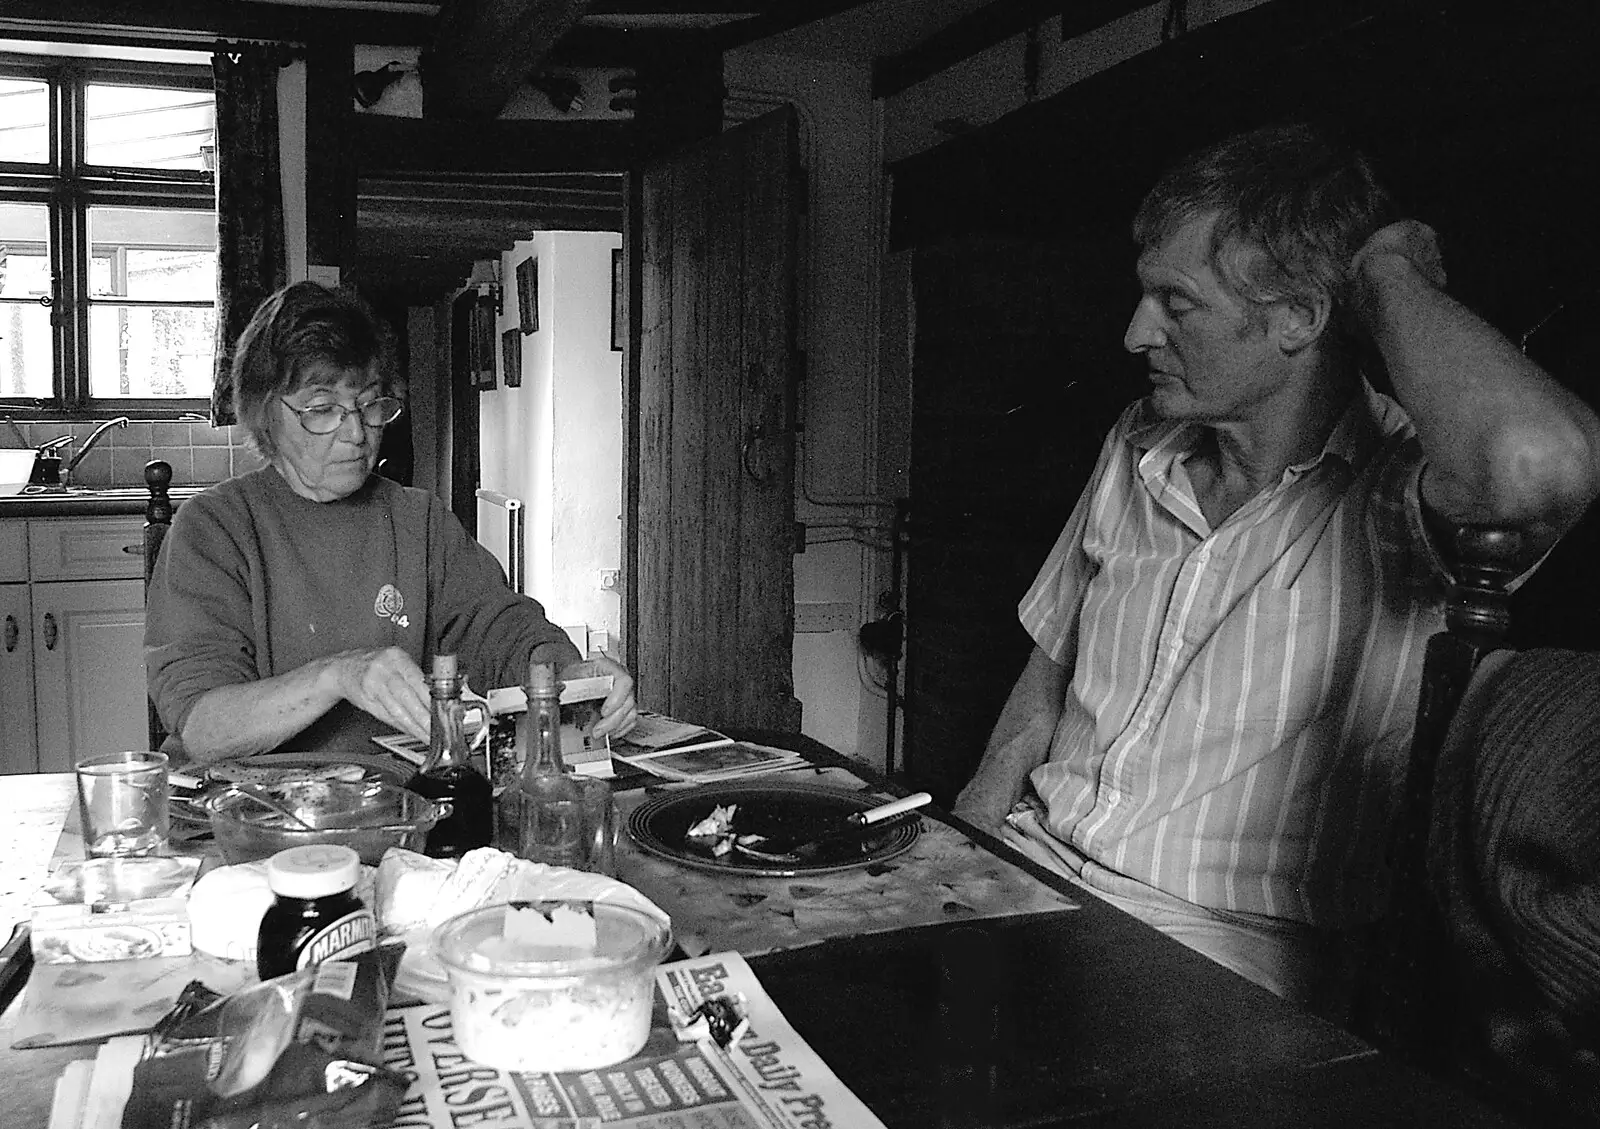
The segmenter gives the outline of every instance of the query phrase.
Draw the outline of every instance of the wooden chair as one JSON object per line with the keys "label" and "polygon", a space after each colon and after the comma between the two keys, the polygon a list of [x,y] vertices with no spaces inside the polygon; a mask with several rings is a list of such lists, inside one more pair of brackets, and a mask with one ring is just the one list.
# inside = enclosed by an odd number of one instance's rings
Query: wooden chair
{"label": "wooden chair", "polygon": [[1433,813],[1436,766],[1457,707],[1481,660],[1502,643],[1510,626],[1507,589],[1521,545],[1521,534],[1507,529],[1464,527],[1457,532],[1457,581],[1448,594],[1445,629],[1435,634],[1427,644],[1410,758],[1402,791],[1401,812],[1390,847],[1391,911],[1372,939],[1372,952],[1356,1002],[1356,1024],[1361,1033],[1387,1049],[1425,1066],[1437,1065],[1449,991],[1446,978],[1439,975],[1440,955],[1446,947],[1446,931],[1429,890],[1427,856]]}
{"label": "wooden chair", "polygon": [[[143,529],[143,576],[147,592],[164,538],[170,526],[173,512],[169,492],[173,472],[170,464],[162,460],[152,460],[145,465],[144,477],[149,493],[146,509],[146,519]],[[161,723],[153,703],[147,699],[149,748],[158,751],[168,735]]]}
{"label": "wooden chair", "polygon": [[[1532,980],[1517,969],[1516,937],[1506,937],[1498,968],[1485,963],[1483,939],[1496,928],[1463,916],[1459,873],[1452,873],[1449,852],[1461,852],[1481,814],[1462,781],[1477,771],[1477,726],[1495,686],[1493,675],[1512,661],[1512,652],[1502,651],[1486,669],[1484,660],[1504,644],[1510,624],[1508,585],[1513,577],[1522,539],[1514,530],[1468,527],[1457,532],[1458,582],[1449,594],[1445,629],[1428,641],[1411,755],[1390,857],[1392,880],[1391,912],[1374,934],[1354,1016],[1357,1031],[1391,1054],[1472,1091],[1503,1111],[1541,1125],[1591,1124],[1600,1103],[1591,1104],[1569,1080],[1583,1073],[1559,1057],[1573,1050],[1548,1039],[1551,1069],[1525,1069],[1506,1058],[1505,1015],[1520,1013],[1526,1032],[1560,1029]],[[1472,696],[1466,712],[1460,712],[1470,687]],[[1491,676],[1474,686],[1479,670]],[[1524,658],[1556,652],[1526,652]]]}

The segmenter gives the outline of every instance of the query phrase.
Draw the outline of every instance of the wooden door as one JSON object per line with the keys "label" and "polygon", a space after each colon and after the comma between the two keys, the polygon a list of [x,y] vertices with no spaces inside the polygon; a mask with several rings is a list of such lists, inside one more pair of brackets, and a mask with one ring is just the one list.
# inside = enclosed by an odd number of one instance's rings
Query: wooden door
{"label": "wooden door", "polygon": [[646,167],[640,182],[638,375],[630,410],[637,411],[638,457],[630,485],[638,523],[630,577],[634,585],[630,653],[642,706],[716,727],[754,727],[797,732],[801,715],[792,680],[794,510],[795,311],[799,185],[796,115],[787,107]]}
{"label": "wooden door", "polygon": [[0,774],[37,772],[37,755],[35,731],[34,676],[29,589],[27,583],[0,583],[0,693]]}
{"label": "wooden door", "polygon": [[70,772],[74,759],[91,754],[144,749],[148,741],[145,673],[143,660],[144,606],[142,579],[45,582],[33,586],[35,692],[40,772]]}

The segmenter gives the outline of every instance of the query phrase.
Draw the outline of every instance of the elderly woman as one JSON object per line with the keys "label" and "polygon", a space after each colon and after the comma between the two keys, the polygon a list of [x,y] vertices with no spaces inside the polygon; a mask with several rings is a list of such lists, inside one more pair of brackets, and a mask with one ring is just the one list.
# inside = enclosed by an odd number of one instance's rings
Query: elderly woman
{"label": "elderly woman", "polygon": [[[391,391],[378,324],[355,296],[304,281],[283,289],[262,304],[240,338],[231,375],[238,418],[269,465],[208,488],[179,508],[149,589],[145,655],[150,695],[181,759],[204,763],[278,749],[320,754],[372,752],[371,736],[399,731],[426,739],[431,715],[423,664],[437,653],[456,653],[477,687],[522,684],[530,658],[562,668],[582,657],[536,601],[512,592],[496,560],[470,537],[437,495],[373,475],[383,431],[403,410]],[[615,680],[595,733],[620,736],[637,721],[631,678],[619,664],[596,660]]]}

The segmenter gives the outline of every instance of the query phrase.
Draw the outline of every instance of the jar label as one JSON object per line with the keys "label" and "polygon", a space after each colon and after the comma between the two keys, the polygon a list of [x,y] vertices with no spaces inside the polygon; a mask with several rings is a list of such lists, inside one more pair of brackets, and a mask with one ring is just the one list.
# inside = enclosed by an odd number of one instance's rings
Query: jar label
{"label": "jar label", "polygon": [[351,957],[375,948],[376,930],[374,917],[371,910],[363,907],[334,921],[313,935],[302,948],[297,959],[296,968],[304,968],[314,963]]}

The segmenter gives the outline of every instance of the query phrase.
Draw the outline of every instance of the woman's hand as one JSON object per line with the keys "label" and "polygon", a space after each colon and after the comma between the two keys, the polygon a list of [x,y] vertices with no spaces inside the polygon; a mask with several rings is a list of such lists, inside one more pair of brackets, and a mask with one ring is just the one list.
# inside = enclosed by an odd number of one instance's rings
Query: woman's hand
{"label": "woman's hand", "polygon": [[600,707],[600,718],[593,730],[593,736],[619,738],[632,730],[638,722],[638,711],[634,696],[633,679],[625,667],[608,656],[599,654],[589,660],[563,668],[560,678],[612,675],[613,688]]}
{"label": "woman's hand", "polygon": [[[405,651],[396,646],[376,650],[340,652],[327,660],[336,679],[340,696],[382,721],[414,737],[427,741],[430,735],[431,714],[427,681],[422,671]],[[631,678],[629,682],[631,702]]]}
{"label": "woman's hand", "polygon": [[301,732],[343,699],[391,726],[423,741],[428,741],[431,715],[425,677],[412,659],[398,647],[377,650],[346,651],[313,660],[285,674],[266,679],[217,687],[202,695],[191,710],[180,736],[188,756],[199,763],[269,751]]}

